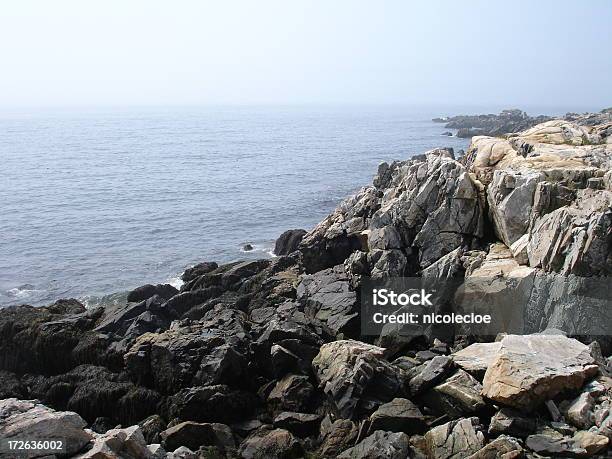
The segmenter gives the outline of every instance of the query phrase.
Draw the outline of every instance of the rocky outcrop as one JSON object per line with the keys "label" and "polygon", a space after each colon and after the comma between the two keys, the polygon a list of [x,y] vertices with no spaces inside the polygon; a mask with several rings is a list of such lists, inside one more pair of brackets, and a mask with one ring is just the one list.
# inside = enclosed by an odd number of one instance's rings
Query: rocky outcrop
{"label": "rocky outcrop", "polygon": [[[147,285],[132,291],[127,301],[103,308],[87,309],[76,300],[63,300],[43,308],[20,306],[0,310],[0,398],[0,437],[16,438],[55,432],[73,440],[68,455],[80,457],[165,458],[419,457],[444,458],[608,456],[612,432],[612,402],[609,280],[611,261],[612,121],[608,113],[570,116],[500,138],[476,136],[467,154],[458,161],[451,149],[436,149],[408,160],[381,165],[372,185],[358,191],[310,232],[290,231],[281,238],[276,258],[225,263],[202,262],[184,271],[180,292],[167,285]],[[399,327],[383,327],[380,333],[364,335],[360,327],[361,303],[368,278],[389,283],[399,276],[419,277],[427,287],[457,285],[444,300],[443,308],[482,308],[503,319],[502,327],[429,329],[404,337]]]}
{"label": "rocky outcrop", "polygon": [[351,418],[361,411],[367,411],[393,399],[403,393],[403,383],[400,370],[386,361],[383,356],[384,349],[356,341],[336,341],[322,346],[319,353],[313,361],[313,367],[320,387],[334,405],[339,415],[343,418]]}
{"label": "rocky outcrop", "polygon": [[499,136],[508,133],[518,132],[540,123],[550,120],[551,118],[543,115],[532,117],[528,116],[526,113],[516,109],[503,110],[499,115],[492,114],[482,115],[463,115],[451,117],[439,118],[433,118],[434,122],[445,123],[446,128],[458,129],[457,137],[468,138],[477,135]]}
{"label": "rocky outcrop", "polygon": [[531,409],[536,407],[538,403],[551,399],[564,390],[569,391],[581,388],[586,381],[597,373],[598,368],[588,349],[584,344],[561,335],[535,335],[523,336],[509,335],[504,338],[495,358],[487,368],[483,382],[483,396],[502,404],[523,409]]}
{"label": "rocky outcrop", "polygon": [[[306,270],[313,272],[342,263],[347,259],[347,272],[375,277],[412,275],[459,247],[470,243],[483,234],[483,203],[480,199],[477,187],[470,178],[466,169],[454,159],[452,149],[438,149],[427,152],[425,160],[413,160],[380,165],[373,187],[365,188],[345,202],[331,215],[305,236],[300,245]],[[363,257],[346,259],[355,251],[363,252]],[[333,246],[341,246],[343,250],[329,248]]]}
{"label": "rocky outcrop", "polygon": [[307,232],[302,229],[291,229],[293,230],[288,230],[282,233],[276,241],[275,243],[274,254],[278,256],[281,255],[288,255],[296,251],[300,243],[304,236]]}

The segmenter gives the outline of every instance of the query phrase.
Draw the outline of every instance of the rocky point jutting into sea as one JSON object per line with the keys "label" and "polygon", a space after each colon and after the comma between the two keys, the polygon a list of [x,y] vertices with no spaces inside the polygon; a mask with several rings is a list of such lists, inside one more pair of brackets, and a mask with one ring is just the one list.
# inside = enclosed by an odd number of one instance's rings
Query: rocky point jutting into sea
{"label": "rocky point jutting into sea", "polygon": [[[475,136],[466,154],[458,161],[450,149],[436,149],[406,161],[381,164],[373,183],[350,197],[311,231],[289,230],[276,243],[277,258],[220,265],[206,261],[185,271],[180,291],[169,285],[147,285],[130,292],[127,303],[116,307],[87,309],[76,300],[62,300],[46,307],[19,306],[0,309],[0,439],[64,439],[68,458],[181,458],[204,457],[281,458],[318,457],[363,458],[476,458],[607,457],[612,436],[612,349],[605,317],[593,317],[593,311],[564,301],[567,291],[578,287],[583,279],[612,277],[612,115],[609,111],[541,123],[526,130],[499,137]],[[408,339],[391,334],[365,338],[360,333],[359,285],[365,277],[383,279],[398,276],[422,276],[435,279],[495,278],[499,295],[522,296],[528,308],[527,335],[455,336],[443,341],[430,335]],[[591,326],[593,334],[571,336],[581,323]],[[50,454],[23,450],[23,458]],[[1,457],[21,457],[3,448]]]}

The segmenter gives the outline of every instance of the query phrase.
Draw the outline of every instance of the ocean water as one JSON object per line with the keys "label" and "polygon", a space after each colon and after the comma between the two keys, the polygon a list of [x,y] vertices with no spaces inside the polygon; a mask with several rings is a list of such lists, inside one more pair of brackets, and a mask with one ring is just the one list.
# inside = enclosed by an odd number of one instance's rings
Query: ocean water
{"label": "ocean water", "polygon": [[[146,283],[178,282],[183,269],[203,260],[223,262],[246,258],[269,257],[274,241],[282,231],[292,228],[311,229],[345,197],[370,182],[380,162],[404,159],[441,145],[465,150],[469,141],[440,135],[447,129],[430,121],[432,117],[454,113],[440,109],[422,110],[393,107],[310,107],[228,107],[224,108],[85,110],[1,114],[0,124],[0,306],[19,304],[45,305],[61,298],[75,297],[92,304],[122,300],[125,291]],[[244,243],[253,244],[254,251],[241,251]]]}

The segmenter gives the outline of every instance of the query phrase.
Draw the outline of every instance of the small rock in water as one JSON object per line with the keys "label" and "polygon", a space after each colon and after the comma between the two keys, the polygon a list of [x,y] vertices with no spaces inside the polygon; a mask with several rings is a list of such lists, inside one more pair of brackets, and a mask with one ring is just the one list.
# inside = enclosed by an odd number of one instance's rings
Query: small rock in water
{"label": "small rock in water", "polygon": [[253,246],[252,245],[247,243],[248,244],[244,244],[242,248],[244,252],[245,251],[251,251],[253,250]]}

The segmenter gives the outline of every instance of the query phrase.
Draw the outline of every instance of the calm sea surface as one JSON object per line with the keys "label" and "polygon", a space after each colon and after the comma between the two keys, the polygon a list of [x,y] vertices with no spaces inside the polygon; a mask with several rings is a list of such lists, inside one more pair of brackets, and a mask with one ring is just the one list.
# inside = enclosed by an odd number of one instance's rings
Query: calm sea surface
{"label": "calm sea surface", "polygon": [[[407,158],[439,145],[465,149],[467,140],[442,136],[443,126],[429,121],[432,117],[452,113],[436,110],[346,107],[342,108],[250,108],[158,109],[22,113],[0,115],[0,305],[47,304],[59,298],[76,297],[93,304],[116,300],[124,291],[146,283],[177,282],[183,269],[204,259],[225,262],[243,258],[268,257],[276,237],[287,228],[311,228],[335,207],[339,201],[363,185],[370,184],[379,162]],[[253,244],[253,252],[241,252],[244,243]]]}

